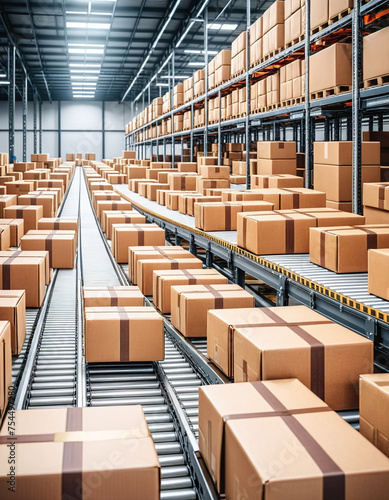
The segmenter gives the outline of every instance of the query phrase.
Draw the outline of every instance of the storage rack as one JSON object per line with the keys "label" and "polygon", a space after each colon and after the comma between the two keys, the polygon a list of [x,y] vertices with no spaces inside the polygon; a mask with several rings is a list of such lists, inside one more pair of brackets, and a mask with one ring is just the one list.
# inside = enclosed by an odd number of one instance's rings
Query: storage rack
{"label": "storage rack", "polygon": [[[313,166],[313,143],[315,139],[315,123],[324,123],[324,140],[340,140],[340,118],[347,118],[347,139],[353,141],[353,213],[361,213],[361,150],[362,118],[369,117],[369,131],[373,128],[375,115],[378,117],[378,128],[382,130],[384,115],[388,113],[389,105],[389,84],[360,90],[363,49],[363,26],[375,26],[387,18],[389,11],[387,0],[355,0],[353,8],[350,13],[317,33],[310,35],[310,0],[306,0],[305,40],[299,42],[252,68],[249,67],[249,27],[251,23],[250,0],[247,0],[246,72],[211,90],[208,89],[207,66],[208,61],[207,24],[207,6],[203,12],[204,26],[205,78],[205,93],[189,102],[166,113],[134,131],[126,135],[126,149],[135,149],[139,158],[146,158],[148,147],[150,158],[156,148],[157,162],[160,156],[159,149],[163,145],[162,161],[166,160],[166,145],[171,143],[172,159],[172,167],[174,167],[175,146],[181,141],[181,156],[183,143],[188,142],[192,162],[194,142],[198,141],[208,144],[210,138],[220,144],[231,141],[238,142],[246,141],[246,152],[251,140],[257,140],[261,131],[265,140],[285,140],[286,126],[292,126],[293,137],[299,144],[299,152],[305,152],[305,185],[310,188]],[[352,91],[314,100],[310,100],[309,83],[309,55],[316,50],[320,50],[326,43],[334,43],[352,37],[353,77]],[[303,103],[254,114],[250,113],[250,85],[262,77],[270,74],[282,66],[296,59],[305,58],[306,72],[305,99]],[[222,121],[219,106],[219,121],[213,124],[208,123],[207,103],[209,99],[220,98],[234,89],[246,86],[247,113],[244,117]],[[171,118],[173,128],[173,116],[191,110],[192,126],[190,130],[171,133],[160,137],[138,141],[137,134],[152,126],[161,123],[164,119]],[[194,109],[205,106],[205,126],[193,128]],[[170,51],[171,97],[175,79],[174,52],[177,45]],[[246,155],[246,186],[250,188],[250,174],[249,155]],[[218,160],[221,164],[221,148],[218,148]],[[206,147],[203,155],[207,154]]]}

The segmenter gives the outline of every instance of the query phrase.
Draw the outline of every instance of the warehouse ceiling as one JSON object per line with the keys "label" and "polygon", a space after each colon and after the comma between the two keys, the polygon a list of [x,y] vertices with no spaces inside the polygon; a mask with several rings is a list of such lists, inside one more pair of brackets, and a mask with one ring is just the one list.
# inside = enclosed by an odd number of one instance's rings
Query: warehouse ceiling
{"label": "warehouse ceiling", "polygon": [[[204,43],[203,12],[198,16],[205,0],[0,0],[0,78],[0,99],[7,99],[8,49],[14,44],[27,70],[30,81],[36,88],[42,100],[69,100],[82,98],[111,101],[143,101],[141,94],[150,80],[150,99],[167,92],[172,59],[160,70],[174,43],[182,39],[175,53],[175,74],[179,77],[189,76],[204,63]],[[210,0],[208,6],[208,40],[209,60],[218,51],[229,46],[234,38],[246,28],[246,0]],[[253,21],[271,5],[272,0],[251,0],[251,15]],[[24,79],[22,65],[17,58],[16,69],[16,98],[20,100]],[[32,88],[29,84],[29,98],[32,98]],[[147,103],[149,90],[144,94]]]}

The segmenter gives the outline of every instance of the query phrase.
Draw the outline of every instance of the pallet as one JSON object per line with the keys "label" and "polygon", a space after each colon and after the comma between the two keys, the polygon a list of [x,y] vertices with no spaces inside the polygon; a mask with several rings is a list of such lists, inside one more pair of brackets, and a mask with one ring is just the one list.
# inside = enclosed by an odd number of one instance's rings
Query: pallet
{"label": "pallet", "polygon": [[289,48],[296,44],[301,42],[305,39],[305,35],[301,35],[297,38],[296,38],[285,44],[285,49]]}
{"label": "pallet", "polygon": [[287,99],[281,102],[281,107],[288,107],[299,104],[303,103],[305,101],[305,97],[300,97],[296,98],[293,98]]}
{"label": "pallet", "polygon": [[341,85],[343,86],[338,86],[327,89],[320,91],[311,93],[310,95],[310,99],[313,100],[320,99],[326,97],[328,97],[334,95],[339,95],[339,94],[351,91],[352,87],[353,86],[345,85]]}
{"label": "pallet", "polygon": [[262,108],[258,108],[254,110],[250,113],[255,114],[256,114],[260,113],[265,112],[267,108],[265,107],[260,107]]}
{"label": "pallet", "polygon": [[374,78],[367,80],[364,81],[364,89],[376,86],[380,86],[389,83],[389,75],[386,75],[382,76]]}
{"label": "pallet", "polygon": [[277,110],[277,109],[281,108],[281,103],[276,103],[278,104],[274,104],[267,106],[266,110],[269,111],[273,110]]}
{"label": "pallet", "polygon": [[330,18],[331,23],[334,23],[340,20],[350,14],[352,9],[350,8],[348,8]]}
{"label": "pallet", "polygon": [[241,70],[237,72],[230,77],[233,79],[242,75],[243,73],[244,75],[245,70]]}
{"label": "pallet", "polygon": [[276,50],[271,52],[262,58],[260,62],[262,63],[273,57],[274,57],[282,51],[285,49],[282,47],[281,47],[277,49]]}
{"label": "pallet", "polygon": [[257,66],[261,63],[261,59],[258,59],[258,60],[250,64],[250,69],[251,69]]}
{"label": "pallet", "polygon": [[331,20],[329,20],[327,21],[321,25],[318,26],[310,30],[310,34],[311,36],[317,33],[318,33],[332,24],[333,24]]}

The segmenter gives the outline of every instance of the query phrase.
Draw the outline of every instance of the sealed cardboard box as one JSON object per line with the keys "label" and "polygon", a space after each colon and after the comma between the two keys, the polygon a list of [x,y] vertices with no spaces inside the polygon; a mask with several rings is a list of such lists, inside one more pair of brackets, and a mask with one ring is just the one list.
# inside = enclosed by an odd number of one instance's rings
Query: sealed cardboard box
{"label": "sealed cardboard box", "polygon": [[1,195],[0,198],[0,217],[2,218],[6,217],[4,215],[4,210],[6,207],[13,206],[17,205],[17,195]]}
{"label": "sealed cardboard box", "polygon": [[[316,52],[310,56],[310,63],[309,82],[310,92],[316,92],[341,86],[348,87],[352,85],[352,49],[351,44],[343,43],[335,43],[329,47]],[[327,0],[323,0],[322,2],[318,1],[315,4],[327,3]]]}
{"label": "sealed cardboard box", "polygon": [[305,306],[284,306],[286,307],[268,308],[247,308],[218,310],[208,311],[207,324],[207,356],[229,377],[234,377],[234,337],[236,328],[254,328],[258,330],[265,327],[293,324],[327,324],[332,322],[315,311]]}
{"label": "sealed cardboard box", "polygon": [[211,166],[203,165],[205,166],[200,166],[200,174],[201,174],[203,178],[213,179],[229,179],[230,177],[230,167],[228,166]]}
{"label": "sealed cardboard box", "polygon": [[[331,411],[314,411],[285,417],[281,416],[229,420],[226,425],[225,434],[225,456],[226,497],[261,498],[265,500],[280,500],[286,498],[290,500],[309,500],[329,496],[325,493],[327,484],[335,492],[332,496],[339,494],[346,499],[362,500],[370,496],[375,499],[382,500],[386,499],[389,482],[389,460],[335,412]],[[298,449],[298,459],[281,460],[277,457],[283,457],[286,449],[286,443],[294,443],[294,450]],[[276,469],[260,465],[275,462],[281,466]]]}
{"label": "sealed cardboard box", "polygon": [[0,257],[15,257],[17,256],[21,258],[39,257],[44,259],[45,265],[45,284],[48,285],[51,281],[53,270],[49,264],[49,251],[32,251],[12,250],[7,251],[0,251]]}
{"label": "sealed cardboard box", "polygon": [[226,179],[211,179],[197,178],[196,185],[196,190],[198,193],[207,195],[210,194],[206,192],[206,190],[211,189],[226,189],[230,188],[230,181]]}
{"label": "sealed cardboard box", "polygon": [[[199,387],[199,449],[219,493],[223,493],[226,478],[224,469],[226,456],[225,435],[226,426],[228,421],[242,418],[245,423],[249,420],[254,419],[255,415],[262,415],[268,417],[279,414],[279,409],[285,410],[285,415],[301,412],[309,412],[330,411],[329,407],[296,379],[274,380],[261,382],[234,384],[222,384],[203,386]],[[258,498],[256,492],[246,498]],[[288,494],[283,498],[289,498]],[[269,459],[266,463],[271,463]]]}
{"label": "sealed cardboard box", "polygon": [[77,235],[78,229],[78,217],[60,217],[58,218],[43,218],[38,221],[38,230],[73,230]]}
{"label": "sealed cardboard box", "polygon": [[[315,163],[329,165],[352,165],[352,141],[316,141],[314,144],[314,159]],[[380,143],[376,142],[362,141],[362,165],[380,165]]]}
{"label": "sealed cardboard box", "polygon": [[23,206],[17,205],[10,205],[5,207],[3,211],[3,217],[9,219],[23,219],[24,223],[24,231],[27,232],[34,229],[38,229],[38,222],[43,216],[43,209],[42,205],[27,205]]}
{"label": "sealed cardboard box", "polygon": [[132,206],[130,202],[124,201],[115,201],[104,200],[100,201],[97,201],[96,208],[96,214],[100,221],[101,221],[101,215],[104,210],[118,210],[122,211],[123,210],[132,210]]}
{"label": "sealed cardboard box", "polygon": [[[104,230],[106,234],[107,239],[111,239],[112,235],[112,224],[146,224],[145,216],[136,211],[104,211],[103,215],[102,220],[105,219],[104,226]],[[103,230],[103,223],[102,228]]]}
{"label": "sealed cardboard box", "polygon": [[54,195],[43,194],[39,195],[32,195],[28,194],[19,196],[18,200],[18,204],[23,206],[30,205],[37,205],[43,207],[43,216],[49,218],[53,217],[54,213],[56,210],[55,200]]}
{"label": "sealed cardboard box", "polygon": [[36,184],[37,185],[37,189],[40,188],[59,188],[61,189],[62,197],[63,197],[65,190],[65,185],[63,181],[64,180],[38,180]]}
{"label": "sealed cardboard box", "polygon": [[188,269],[202,269],[202,261],[193,256],[185,258],[181,258],[177,256],[173,257],[163,256],[166,258],[146,259],[139,258],[137,261],[137,284],[144,295],[149,296],[153,295],[153,273],[155,270]]}
{"label": "sealed cardboard box", "polygon": [[191,172],[196,173],[197,171],[197,163],[195,162],[179,162],[177,165],[179,173],[180,172]]}
{"label": "sealed cardboard box", "polygon": [[382,452],[389,457],[389,422],[387,418],[389,407],[389,373],[378,373],[376,374],[362,374],[359,381],[360,393],[360,433],[377,447]]}
{"label": "sealed cardboard box", "polygon": [[153,271],[153,304],[164,314],[171,313],[171,287],[178,285],[220,284],[227,284],[227,279],[217,271],[213,269],[178,269],[176,270],[157,270]]}
{"label": "sealed cardboard box", "polygon": [[313,0],[311,4],[311,29],[324,25],[328,22],[329,18],[329,0]]}
{"label": "sealed cardboard box", "polygon": [[46,268],[45,257],[20,256],[11,254],[7,257],[0,256],[0,281],[2,290],[25,290],[26,294],[26,307],[41,307],[45,293],[45,286]]}
{"label": "sealed cardboard box", "polygon": [[[374,345],[370,340],[336,323],[324,324],[281,325],[257,328],[236,328],[234,338],[234,382],[249,382],[274,379],[297,378],[335,410],[358,409],[358,382],[360,373],[373,373],[373,355]],[[347,359],[347,363],[341,363],[342,359]]]}
{"label": "sealed cardboard box", "polygon": [[22,349],[26,334],[26,309],[25,290],[0,290],[0,321],[8,321],[10,325],[11,347],[13,355],[19,355]]}
{"label": "sealed cardboard box", "polygon": [[258,158],[257,163],[257,170],[258,174],[283,174],[296,175],[296,159],[268,159]]}
{"label": "sealed cardboard box", "polygon": [[173,173],[168,175],[168,180],[169,186],[167,187],[171,190],[192,191],[196,190],[196,179],[199,177],[195,174],[189,173]]}
{"label": "sealed cardboard box", "polygon": [[383,210],[389,211],[389,183],[369,183],[364,185],[363,201],[363,205],[366,206]]}
{"label": "sealed cardboard box", "polygon": [[292,141],[261,141],[257,143],[257,158],[268,159],[296,159],[296,142]]}
{"label": "sealed cardboard box", "polygon": [[165,244],[165,231],[155,224],[134,224],[118,225],[112,224],[112,251],[116,261],[119,263],[128,263],[128,248],[132,246],[136,246],[153,245],[157,246]]}
{"label": "sealed cardboard box", "polygon": [[92,204],[95,211],[96,211],[97,207],[97,201],[103,201],[107,200],[112,201],[120,201],[122,197],[118,194],[112,191],[113,192],[107,191],[92,191]]}
{"label": "sealed cardboard box", "polygon": [[[10,229],[10,247],[19,247],[21,238],[24,234],[24,223],[23,219],[0,219],[0,226],[8,225]],[[9,250],[7,249],[3,248],[5,250]]]}
{"label": "sealed cardboard box", "polygon": [[262,174],[263,175],[253,175],[251,179],[252,179],[252,189],[259,188],[287,188],[304,187],[304,179],[295,175],[287,174],[270,174],[266,175]]}
{"label": "sealed cardboard box", "polygon": [[0,225],[0,250],[3,251],[9,250],[10,246],[10,227],[7,225]]}
{"label": "sealed cardboard box", "polygon": [[229,231],[237,229],[237,214],[241,212],[252,211],[271,211],[275,208],[273,204],[266,201],[243,201],[241,202],[222,202],[204,203],[200,202],[194,204],[195,218],[195,227],[207,231]]}
{"label": "sealed cardboard box", "polygon": [[[389,32],[389,27],[386,27],[363,38],[363,79],[366,81],[382,76],[386,76],[389,72],[389,62],[388,64],[389,56],[388,48]],[[380,82],[372,82],[374,85]],[[378,53],[380,57],[376,57]]]}
{"label": "sealed cardboard box", "polygon": [[366,220],[365,221],[366,224],[385,224],[389,225],[389,211],[379,209],[366,206],[364,206],[363,211]]}
{"label": "sealed cardboard box", "polygon": [[362,226],[346,227],[310,228],[310,240],[309,244],[310,252],[310,261],[337,273],[355,273],[368,271],[368,250],[372,249],[389,248],[389,226],[385,225],[366,225]]}
{"label": "sealed cardboard box", "polygon": [[85,356],[86,362],[118,362],[141,361],[159,361],[164,359],[164,329],[162,316],[154,310],[150,311],[149,308],[139,308],[138,312],[126,313],[113,312],[107,313],[85,313]]}
{"label": "sealed cardboard box", "polygon": [[[329,208],[347,212],[352,213],[352,202],[337,202],[329,200],[326,200],[326,207]],[[366,217],[365,218],[365,222],[368,223],[372,223],[368,221]],[[389,223],[389,217],[388,219],[388,225]]]}
{"label": "sealed cardboard box", "polygon": [[[8,404],[9,394],[9,389],[12,384],[12,363],[11,340],[11,332],[10,323],[7,321],[0,321],[0,368],[1,366],[0,375],[0,422],[2,421]],[[9,463],[5,460],[2,460],[2,464]],[[6,487],[2,489],[3,493],[7,489]],[[3,429],[7,428],[7,425],[3,425]]]}
{"label": "sealed cardboard box", "polygon": [[87,287],[83,286],[83,300],[85,308],[96,307],[133,307],[137,306],[140,307],[144,306],[144,297],[137,286],[118,286],[96,287]]}
{"label": "sealed cardboard box", "polygon": [[[23,499],[58,500],[66,498],[80,499],[88,496],[87,492],[93,492],[93,498],[108,498],[112,495],[119,500],[123,500],[129,496],[135,500],[147,499],[156,500],[160,498],[160,466],[156,450],[142,409],[140,405],[78,408],[38,409],[33,412],[18,409],[14,414],[16,424],[15,441],[15,454],[20,461],[18,467],[17,498]],[[12,499],[16,495],[7,489],[9,466],[6,458],[10,452],[7,443],[8,436],[4,425],[0,435],[0,458],[2,466],[0,470],[0,487],[4,493],[4,498]],[[110,412],[115,412],[115,419],[109,418]],[[36,456],[40,457],[37,463]]]}
{"label": "sealed cardboard box", "polygon": [[[263,193],[255,190],[241,190],[232,189],[230,190],[223,190],[221,200],[224,202],[231,202],[252,201],[259,201],[263,200]],[[199,202],[202,203],[202,201],[200,198]],[[217,201],[215,200],[209,200],[212,201]]]}
{"label": "sealed cardboard box", "polygon": [[384,249],[370,250],[368,252],[368,289],[369,293],[376,295],[386,300],[389,300],[388,272],[389,270],[389,248],[382,248]]}
{"label": "sealed cardboard box", "polygon": [[89,185],[90,191],[100,190],[113,191],[113,185],[107,182],[99,181],[101,182],[91,182]]}
{"label": "sealed cardboard box", "polygon": [[128,254],[129,276],[130,280],[133,284],[137,284],[138,280],[137,269],[137,264],[138,260],[154,259],[152,260],[169,258],[174,259],[188,259],[193,257],[193,254],[179,246],[133,246],[128,248]]}
{"label": "sealed cardboard box", "polygon": [[28,181],[18,180],[20,181],[16,181],[6,182],[5,185],[7,189],[7,194],[13,194],[18,196],[29,193],[29,192],[34,190],[35,185],[35,181]]}
{"label": "sealed cardboard box", "polygon": [[22,251],[49,251],[49,266],[53,268],[68,269],[73,269],[76,255],[77,243],[76,232],[72,230],[32,230],[25,234],[21,240],[21,247]]}
{"label": "sealed cardboard box", "polygon": [[171,319],[172,325],[186,337],[205,337],[207,333],[207,310],[212,309],[241,308],[253,307],[254,303],[253,296],[237,285],[225,284],[227,285],[197,285],[175,286],[171,287]]}

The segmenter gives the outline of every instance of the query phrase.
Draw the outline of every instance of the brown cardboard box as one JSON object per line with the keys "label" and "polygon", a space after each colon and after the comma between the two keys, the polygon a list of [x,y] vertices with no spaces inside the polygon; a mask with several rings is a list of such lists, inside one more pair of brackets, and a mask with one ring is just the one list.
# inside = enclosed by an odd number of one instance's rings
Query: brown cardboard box
{"label": "brown cardboard box", "polygon": [[217,271],[213,269],[193,269],[189,270],[185,269],[178,269],[176,270],[157,270],[153,271],[153,303],[163,314],[167,314],[171,313],[171,287],[178,285],[221,284],[227,284],[227,279]]}
{"label": "brown cardboard box", "polygon": [[232,202],[194,203],[195,218],[195,228],[207,231],[229,231],[237,229],[237,215],[239,212],[254,211],[271,211],[274,209],[274,205],[266,201],[244,201],[240,202]]}
{"label": "brown cardboard box", "polygon": [[283,174],[296,175],[296,159],[268,159],[258,158],[257,163],[257,174]]}
{"label": "brown cardboard box", "polygon": [[278,24],[284,24],[284,1],[277,0],[272,3],[270,7],[266,10],[262,16],[263,21],[262,24],[262,33],[265,34],[272,28]]}
{"label": "brown cardboard box", "polygon": [[13,163],[13,170],[16,172],[26,172],[29,170],[33,170],[36,168],[36,164],[33,162],[16,162],[18,163]]}
{"label": "brown cardboard box", "polygon": [[302,178],[295,175],[287,174],[283,174],[273,175],[271,174],[265,175],[253,175],[251,179],[252,179],[252,189],[259,188],[285,188],[304,187],[304,181]]}
{"label": "brown cardboard box", "polygon": [[18,181],[6,182],[5,185],[7,189],[7,194],[15,194],[19,196],[23,194],[26,194],[31,191],[34,190],[34,181],[25,181],[22,180]]}
{"label": "brown cardboard box", "polygon": [[329,19],[333,18],[339,14],[349,9],[353,8],[353,0],[329,0]]}
{"label": "brown cardboard box", "polygon": [[[107,499],[112,495],[115,499],[123,500],[129,496],[135,500],[147,499],[156,500],[160,498],[160,463],[140,404],[126,406],[75,408],[39,409],[35,411],[19,410],[15,412],[16,430],[16,446],[15,453],[19,460],[18,475],[17,498],[23,499],[58,500],[66,498],[86,498],[89,492],[93,492],[93,498]],[[0,458],[2,466],[0,473],[0,487],[4,493],[4,498],[11,499],[16,495],[7,489],[9,465],[5,466],[9,452],[7,431],[4,425],[0,435]],[[115,420],[109,417],[110,412],[115,412]],[[75,460],[78,452],[83,460]],[[70,457],[69,468],[65,457]]]}
{"label": "brown cardboard box", "polygon": [[[352,213],[352,202],[337,202],[329,200],[326,200],[326,207],[346,212]],[[367,219],[364,222],[369,223]],[[388,225],[389,223],[389,218],[388,220]]]}
{"label": "brown cardboard box", "polygon": [[146,192],[146,197],[151,201],[156,201],[157,194],[157,190],[165,190],[169,188],[169,184],[165,183],[161,183],[157,182],[158,183],[154,183],[147,185]]}
{"label": "brown cardboard box", "polygon": [[91,182],[89,186],[91,192],[96,190],[100,190],[113,191],[113,187],[110,183],[100,181],[102,182]]}
{"label": "brown cardboard box", "polygon": [[368,271],[368,249],[374,249],[389,248],[389,225],[363,225],[365,226],[314,228],[310,229],[310,240],[309,244],[310,254],[310,261],[316,264],[331,270],[337,273],[355,273]]}
{"label": "brown cardboard box", "polygon": [[[286,417],[282,416],[229,420],[225,429],[225,461],[226,497],[261,498],[265,500],[279,500],[287,498],[291,500],[310,500],[314,498],[325,499],[326,484],[331,484],[330,488],[345,499],[362,500],[370,496],[375,499],[382,500],[386,499],[389,482],[389,460],[377,450],[336,413],[332,411],[314,411],[310,413],[300,413]],[[277,469],[261,466],[269,463],[277,463]],[[292,445],[292,459],[287,453]],[[283,460],[286,451],[289,460]],[[350,450],[345,455],[344,450]]]}
{"label": "brown cardboard box", "polygon": [[24,342],[26,334],[26,309],[25,290],[0,290],[0,320],[9,322],[10,326],[11,344],[12,354],[17,356],[21,352]]}
{"label": "brown cardboard box", "polygon": [[376,295],[386,300],[389,300],[389,289],[387,275],[388,277],[389,263],[389,251],[386,247],[382,249],[370,250],[368,252],[368,289],[369,293]]}
{"label": "brown cardboard box", "polygon": [[389,226],[389,211],[374,208],[366,206],[364,206],[364,208],[363,212],[366,220],[366,224],[388,224]]}
{"label": "brown cardboard box", "polygon": [[102,216],[102,220],[105,219],[104,224],[104,230],[108,239],[112,239],[112,224],[146,224],[145,216],[136,211],[104,211]]}
{"label": "brown cardboard box", "polygon": [[58,218],[42,218],[38,221],[38,225],[37,230],[70,230],[75,231],[76,235],[78,231],[78,217],[60,217]]}
{"label": "brown cardboard box", "polygon": [[200,174],[201,174],[203,178],[214,179],[229,179],[230,177],[230,167],[228,166],[209,166],[203,165],[205,166],[200,166]]}
{"label": "brown cardboard box", "polygon": [[329,0],[313,0],[311,3],[311,30],[319,26],[324,25],[328,22],[329,18]]}
{"label": "brown cardboard box", "polygon": [[112,211],[113,210],[123,211],[132,210],[132,206],[130,202],[124,201],[113,201],[105,200],[103,201],[97,201],[96,206],[96,214],[100,221],[101,221],[102,213],[103,211],[108,210]]}
{"label": "brown cardboard box", "polygon": [[171,190],[181,190],[192,191],[196,190],[196,179],[199,177],[195,174],[187,173],[172,173],[168,175],[168,184],[169,184],[168,188]]}
{"label": "brown cardboard box", "polygon": [[197,171],[197,163],[195,162],[180,162],[177,164],[178,170],[178,172],[192,172],[196,173]]}
{"label": "brown cardboard box", "polygon": [[[319,51],[310,56],[310,69],[309,78],[310,92],[315,92],[339,86],[350,86],[352,83],[352,51],[351,44],[343,43],[336,43],[326,48]],[[327,2],[327,0],[323,0],[316,2],[318,4]]]}
{"label": "brown cardboard box", "polygon": [[137,269],[137,264],[138,260],[154,259],[164,259],[168,258],[176,260],[179,259],[188,259],[194,257],[189,251],[177,246],[133,246],[128,248],[128,254],[129,276],[130,280],[133,284],[137,284],[138,280]]}
{"label": "brown cardboard box", "polygon": [[[12,384],[12,363],[11,340],[11,329],[9,321],[0,321],[0,373],[0,423],[5,415],[5,413],[8,403],[10,388]],[[4,424],[3,429],[8,428],[8,426]],[[2,488],[2,492],[6,491],[6,488]],[[6,464],[5,460],[1,463]]]}
{"label": "brown cardboard box", "polygon": [[165,232],[155,224],[134,224],[118,225],[112,224],[112,251],[116,261],[119,263],[128,263],[128,247],[134,246],[155,245],[165,245]]}
{"label": "brown cardboard box", "polygon": [[[271,380],[289,378],[297,378],[330,406],[335,410],[358,409],[358,382],[360,373],[373,373],[374,344],[370,340],[336,323],[321,324],[285,325],[256,328],[236,328],[234,338],[234,382],[253,382],[259,380]],[[342,359],[347,359],[347,363],[341,363]]]}
{"label": "brown cardboard box", "polygon": [[267,308],[251,308],[231,309],[208,311],[207,324],[207,356],[229,377],[234,377],[234,336],[236,328],[254,328],[259,330],[263,327],[292,324],[300,324],[331,323],[331,321],[306,306],[285,306],[287,307]]}
{"label": "brown cardboard box", "polygon": [[18,200],[18,204],[26,206],[27,205],[37,205],[43,207],[43,216],[49,218],[53,217],[56,210],[55,203],[55,195],[42,194],[40,195],[33,195],[28,194],[19,196]]}
{"label": "brown cardboard box", "polygon": [[24,180],[43,180],[48,179],[48,178],[50,171],[49,169],[40,169],[36,170],[32,170],[24,172],[23,177]]}
{"label": "brown cardboard box", "polygon": [[53,268],[68,269],[73,269],[76,255],[77,243],[76,232],[72,230],[31,230],[22,237],[21,242],[21,250],[31,251],[49,251],[49,266]]}
{"label": "brown cardboard box", "polygon": [[25,290],[26,294],[26,307],[41,307],[45,293],[45,286],[46,268],[45,257],[16,256],[11,253],[6,257],[0,256],[0,281],[2,290]]}
{"label": "brown cardboard box", "polygon": [[387,418],[389,407],[389,373],[378,373],[376,374],[364,374],[360,376],[360,433],[377,447],[382,452],[389,457],[389,422]]}
{"label": "brown cardboard box", "polygon": [[178,210],[179,204],[179,199],[182,194],[185,193],[193,194],[195,192],[193,191],[167,191],[166,194],[166,200],[165,204],[168,209],[173,210]]}
{"label": "brown cardboard box", "polygon": [[43,216],[43,206],[39,205],[34,206],[32,205],[21,206],[19,205],[11,205],[4,208],[3,213],[3,218],[22,218],[24,221],[24,231],[26,232],[37,229],[38,222]]}
{"label": "brown cardboard box", "polygon": [[[229,420],[235,421],[241,417],[245,423],[253,419],[256,414],[270,417],[272,413],[279,414],[278,406],[284,410],[286,414],[300,413],[307,412],[329,411],[328,406],[296,379],[276,380],[252,383],[232,384],[222,384],[203,386],[199,387],[199,449],[219,493],[224,493],[225,473],[224,466],[226,457],[225,434],[226,425]],[[257,490],[248,498],[264,498]],[[287,440],[286,449],[290,449],[289,443],[295,442]],[[250,480],[245,483],[237,483],[237,485],[242,484],[250,485]],[[289,500],[290,495],[286,494],[284,498]],[[272,463],[270,458],[265,463]],[[277,408],[273,407],[277,402]],[[268,442],[264,438],[264,443]],[[238,466],[234,475],[238,471]]]}
{"label": "brown cardboard box", "polygon": [[225,284],[227,285],[197,285],[175,286],[171,287],[171,319],[172,325],[186,337],[205,337],[207,333],[207,313],[208,309],[242,308],[254,306],[254,297],[237,285]]}
{"label": "brown cardboard box", "polygon": [[[263,200],[263,193],[259,192],[255,190],[241,190],[232,189],[228,190],[223,190],[221,198],[223,202],[231,202],[252,201],[258,201]],[[201,199],[199,203],[202,203]]]}
{"label": "brown cardboard box", "polygon": [[11,250],[7,251],[0,251],[0,257],[4,257],[9,258],[16,256],[21,258],[40,257],[44,259],[45,263],[45,284],[49,286],[52,276],[53,270],[49,264],[49,251],[33,251]]}
{"label": "brown cardboard box", "polygon": [[230,182],[229,180],[221,179],[206,179],[198,177],[196,183],[196,190],[198,193],[207,195],[210,194],[205,191],[208,189],[226,189],[230,188]]}
{"label": "brown cardboard box", "polygon": [[257,158],[268,159],[296,159],[296,142],[292,141],[261,141],[257,143]]}
{"label": "brown cardboard box", "polygon": [[97,201],[107,201],[105,200],[114,201],[120,201],[122,197],[118,194],[114,192],[104,191],[106,192],[100,191],[92,191],[92,204],[95,211],[96,211],[97,207]]}
{"label": "brown cardboard box", "polygon": [[[374,79],[381,76],[386,76],[389,72],[389,27],[384,28],[363,38],[363,79],[366,80]],[[380,57],[376,57],[378,53]],[[379,83],[379,81],[375,83]]]}
{"label": "brown cardboard box", "polygon": [[24,223],[23,219],[0,219],[0,226],[8,225],[10,229],[10,247],[19,247],[21,238],[24,234]]}
{"label": "brown cardboard box", "polygon": [[17,195],[1,195],[0,198],[0,217],[2,218],[6,217],[4,215],[4,209],[9,206],[17,205]]}
{"label": "brown cardboard box", "polygon": [[193,256],[185,258],[181,258],[177,256],[173,257],[164,256],[165,258],[148,259],[138,258],[137,263],[137,284],[144,295],[149,296],[153,295],[153,271],[158,270],[185,269],[202,269],[202,261]]}
{"label": "brown cardboard box", "polygon": [[[352,141],[316,141],[314,144],[314,162],[319,164],[332,165],[352,165]],[[364,141],[362,144],[362,165],[380,165],[380,142],[372,142]]]}
{"label": "brown cardboard box", "polygon": [[389,211],[389,183],[381,183],[377,182],[373,183],[365,184],[364,188],[363,201],[363,205],[366,206],[379,209]]}
{"label": "brown cardboard box", "polygon": [[[66,189],[70,180],[68,171],[62,171],[62,169],[56,169],[56,171],[50,173],[49,176],[49,180],[54,181],[62,180],[64,182],[65,188]],[[106,188],[96,186],[94,189],[104,189]],[[112,188],[113,187],[109,188],[112,189]]]}
{"label": "brown cardboard box", "polygon": [[43,179],[45,180],[40,180],[36,181],[37,189],[42,188],[59,188],[61,189],[62,197],[63,198],[65,190],[65,185],[63,181],[64,180],[49,180]]}
{"label": "brown cardboard box", "polygon": [[118,286],[96,287],[87,287],[83,286],[83,302],[85,308],[108,307],[144,307],[144,297],[138,286]]}
{"label": "brown cardboard box", "polygon": [[136,152],[134,151],[129,151],[123,150],[122,153],[122,157],[128,159],[136,159]]}
{"label": "brown cardboard box", "polygon": [[112,312],[108,313],[85,313],[85,356],[86,362],[117,362],[140,361],[158,361],[164,359],[164,329],[162,316],[154,310],[150,311],[149,308],[139,308],[137,312],[127,313]]}
{"label": "brown cardboard box", "polygon": [[0,225],[0,250],[3,251],[9,250],[10,246],[10,237],[11,239],[10,233],[11,233],[9,225]]}

